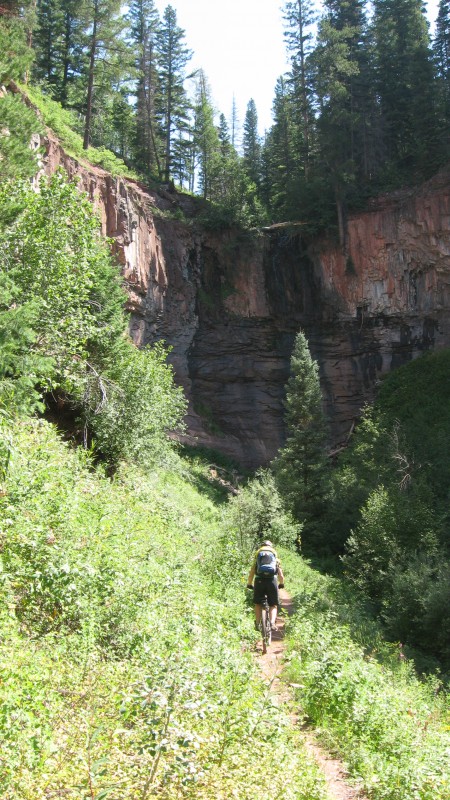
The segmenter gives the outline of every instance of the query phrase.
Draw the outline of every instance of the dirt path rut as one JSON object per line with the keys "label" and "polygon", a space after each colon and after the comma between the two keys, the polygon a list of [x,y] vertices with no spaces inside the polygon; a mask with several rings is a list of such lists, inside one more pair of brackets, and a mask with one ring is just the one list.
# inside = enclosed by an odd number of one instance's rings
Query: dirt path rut
{"label": "dirt path rut", "polygon": [[[324,775],[330,800],[367,800],[366,796],[347,782],[347,776],[345,768],[341,761],[332,757],[318,742],[311,730],[303,729],[302,733],[307,751],[310,753],[322,771]],[[279,697],[282,702],[290,703],[291,707],[295,708],[293,693],[288,684],[281,680],[284,656],[286,648],[284,640],[284,630],[285,624],[283,616],[279,616],[277,623],[278,632],[274,634],[271,646],[266,654],[262,654],[262,646],[258,645],[257,658],[264,680],[270,685],[271,690]],[[293,613],[293,600],[285,590],[280,590],[280,598],[283,609],[288,616]],[[291,715],[292,722],[295,726],[301,724],[298,715],[293,711]]]}

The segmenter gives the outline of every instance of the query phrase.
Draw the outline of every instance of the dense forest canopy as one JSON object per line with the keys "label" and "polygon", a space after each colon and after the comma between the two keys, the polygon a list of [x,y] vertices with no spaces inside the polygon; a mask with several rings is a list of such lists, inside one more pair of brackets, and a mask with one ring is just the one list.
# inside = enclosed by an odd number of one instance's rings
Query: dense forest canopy
{"label": "dense forest canopy", "polygon": [[[152,0],[133,0],[126,6],[115,0],[38,0],[37,4],[8,1],[2,8],[3,24],[14,30],[13,77],[30,81],[72,113],[72,125],[83,136],[84,146],[107,147],[148,180],[172,181],[181,189],[194,191],[223,208],[225,218],[248,223],[292,219],[305,221],[313,231],[334,224],[344,244],[346,213],[362,206],[370,196],[427,178],[449,159],[450,83],[450,2],[440,0],[435,36],[431,39],[422,0],[376,0],[371,4],[362,0],[326,0],[320,10],[311,0],[286,0],[282,9],[285,40],[290,68],[274,86],[273,124],[262,138],[258,131],[258,113],[253,98],[249,99],[242,131],[237,131],[235,108],[229,120],[213,106],[208,80],[203,70],[190,70],[191,52],[173,6],[168,5],[161,18]],[[3,81],[12,75],[2,67]]]}

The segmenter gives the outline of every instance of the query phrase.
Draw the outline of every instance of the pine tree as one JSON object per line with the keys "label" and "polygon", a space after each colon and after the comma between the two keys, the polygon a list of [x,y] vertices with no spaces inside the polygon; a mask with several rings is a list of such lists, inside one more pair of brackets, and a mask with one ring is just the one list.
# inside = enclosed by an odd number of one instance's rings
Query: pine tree
{"label": "pine tree", "polygon": [[362,180],[362,152],[363,148],[366,96],[370,96],[370,88],[361,81],[365,71],[365,19],[363,11],[363,0],[326,0],[325,5],[326,12],[319,23],[318,40],[312,59],[315,75],[315,89],[319,106],[318,128],[320,157],[329,175],[335,199],[340,242],[345,249],[346,243],[346,214],[349,201]]}
{"label": "pine tree", "polygon": [[233,95],[232,103],[231,116],[231,144],[237,151],[239,143],[239,123],[237,107],[235,95]]}
{"label": "pine tree", "polygon": [[85,0],[40,0],[37,4],[37,21],[33,41],[36,57],[34,67],[34,77],[45,85],[55,99],[65,106],[76,103],[76,97],[70,98],[70,89],[81,75],[83,63],[83,52],[85,45],[86,13]]}
{"label": "pine tree", "polygon": [[258,133],[258,118],[256,105],[253,99],[250,99],[247,106],[243,129],[243,157],[245,170],[250,180],[258,187],[261,182],[261,139]]}
{"label": "pine tree", "polygon": [[219,124],[218,133],[220,148],[222,155],[229,153],[232,146],[229,128],[225,115],[222,112],[219,117]]}
{"label": "pine tree", "polygon": [[3,0],[0,16],[0,84],[6,85],[12,80],[24,80],[33,59],[33,52],[29,43],[29,3],[20,4],[11,0]]}
{"label": "pine tree", "polygon": [[312,359],[305,334],[300,331],[296,336],[291,361],[291,373],[287,386],[285,406],[286,410],[285,421],[287,433],[286,441],[274,465],[277,482],[280,492],[286,499],[296,518],[305,523],[304,534],[311,536],[315,519],[320,513],[322,504],[327,467],[326,449],[327,427],[322,405],[322,399],[317,362]]}
{"label": "pine tree", "polygon": [[313,144],[313,121],[311,77],[308,60],[312,47],[312,27],[315,21],[315,15],[312,0],[290,0],[284,4],[283,17],[285,24],[284,36],[292,67],[289,77],[292,87],[292,99],[299,137],[299,144],[298,148],[299,158],[305,177],[308,177],[310,155]]}
{"label": "pine tree", "polygon": [[374,12],[373,25],[378,94],[383,126],[383,138],[386,155],[385,179],[393,182],[418,180],[431,173],[439,160],[439,149],[434,76],[427,23],[422,0],[374,0]]}
{"label": "pine tree", "polygon": [[[450,0],[440,0],[436,25],[434,44],[433,48],[437,72],[439,98],[443,127],[444,137],[447,141],[450,124]],[[444,153],[448,152],[448,147],[444,149]]]}
{"label": "pine tree", "polygon": [[33,42],[36,53],[36,60],[34,72],[37,79],[44,82],[50,89],[54,89],[58,81],[59,53],[60,43],[63,27],[63,20],[62,11],[59,0],[38,0],[37,7],[37,22]]}
{"label": "pine tree", "polygon": [[122,36],[125,24],[124,20],[120,13],[121,5],[120,0],[86,0],[87,26],[86,42],[87,58],[84,72],[86,81],[85,118],[83,148],[87,149],[90,143],[92,130],[93,116],[95,112],[100,116],[100,109],[105,107],[105,99],[114,87],[129,71],[128,53]]}
{"label": "pine tree", "polygon": [[[33,133],[41,133],[41,126],[34,112],[26,106],[19,95],[1,90],[0,98],[0,181],[10,178],[27,177],[36,174],[37,164],[36,153],[31,150],[30,143]],[[10,3],[9,14],[0,17],[0,86],[7,86],[10,82],[23,80],[32,62],[33,53],[27,42],[28,23],[22,14],[23,10]]]}
{"label": "pine tree", "polygon": [[189,104],[184,85],[186,66],[192,55],[184,43],[185,31],[178,26],[176,12],[173,7],[169,5],[165,9],[161,26],[158,32],[157,47],[160,82],[160,119],[165,138],[164,157],[162,168],[163,178],[167,183],[170,179],[172,155],[172,138],[175,130],[187,129],[187,124]]}
{"label": "pine tree", "polygon": [[204,72],[200,70],[197,77],[196,101],[194,107],[194,145],[199,173],[199,185],[204,199],[213,199],[213,190],[214,174],[217,169],[219,157],[220,144],[217,130],[214,123],[214,111],[211,100],[210,90]]}
{"label": "pine tree", "polygon": [[267,206],[276,220],[290,218],[291,214],[290,193],[293,177],[295,173],[296,154],[295,147],[295,130],[292,115],[292,108],[290,90],[285,78],[281,76],[277,81],[275,88],[275,96],[273,104],[273,115],[274,123],[265,140],[263,153],[264,177],[262,192]]}
{"label": "pine tree", "polygon": [[161,157],[163,145],[158,129],[156,115],[159,87],[159,78],[157,64],[156,42],[160,23],[154,0],[131,0],[128,17],[131,27],[130,33],[132,45],[135,52],[135,66],[137,79],[136,94],[136,162],[140,168],[151,174],[161,175]]}

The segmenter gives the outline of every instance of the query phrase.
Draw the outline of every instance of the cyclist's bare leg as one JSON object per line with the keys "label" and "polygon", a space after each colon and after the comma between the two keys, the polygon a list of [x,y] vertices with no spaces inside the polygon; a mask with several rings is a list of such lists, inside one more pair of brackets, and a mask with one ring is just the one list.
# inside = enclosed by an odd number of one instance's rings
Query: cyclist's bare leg
{"label": "cyclist's bare leg", "polygon": [[272,626],[276,624],[278,608],[275,604],[275,606],[270,606],[269,611],[269,619]]}
{"label": "cyclist's bare leg", "polygon": [[255,621],[257,626],[259,627],[261,621],[262,611],[262,605],[260,604],[256,604],[254,605],[255,617]]}

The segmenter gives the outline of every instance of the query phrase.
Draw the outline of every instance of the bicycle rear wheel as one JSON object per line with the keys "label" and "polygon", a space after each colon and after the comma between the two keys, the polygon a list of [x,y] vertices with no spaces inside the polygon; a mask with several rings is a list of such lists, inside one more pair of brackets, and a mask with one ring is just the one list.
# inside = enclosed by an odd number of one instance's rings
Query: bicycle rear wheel
{"label": "bicycle rear wheel", "polygon": [[261,622],[261,628],[263,649],[263,653],[267,653],[267,649],[271,643],[272,633],[269,614],[269,609],[267,600],[262,609]]}

